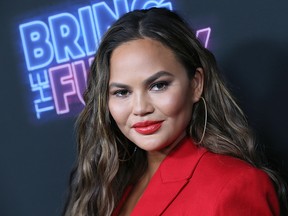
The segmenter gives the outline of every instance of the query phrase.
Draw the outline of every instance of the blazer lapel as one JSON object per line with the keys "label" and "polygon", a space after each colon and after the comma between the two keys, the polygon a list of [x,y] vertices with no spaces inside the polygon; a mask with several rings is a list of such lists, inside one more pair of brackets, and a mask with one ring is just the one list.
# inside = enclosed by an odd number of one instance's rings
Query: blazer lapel
{"label": "blazer lapel", "polygon": [[183,187],[187,184],[189,180],[192,176],[195,169],[201,157],[208,151],[203,148],[199,148],[193,143],[191,139],[186,138],[165,158],[152,178],[149,183],[145,191],[130,216],[153,216],[160,215],[168,208],[170,204],[177,196],[180,192]]}

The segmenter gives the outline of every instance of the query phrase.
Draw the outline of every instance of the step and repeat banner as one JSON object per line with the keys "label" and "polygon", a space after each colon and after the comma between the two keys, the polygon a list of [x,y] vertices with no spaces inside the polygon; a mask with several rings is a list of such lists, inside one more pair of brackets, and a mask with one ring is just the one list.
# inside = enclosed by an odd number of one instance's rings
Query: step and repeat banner
{"label": "step and repeat banner", "polygon": [[227,83],[243,108],[256,135],[257,141],[264,149],[272,166],[281,172],[284,178],[288,180],[288,140],[286,133],[288,126],[287,102],[288,84],[288,24],[288,2],[282,0],[275,2],[265,0],[260,2],[242,1],[216,2],[211,0],[197,1],[154,0],[72,0],[13,0],[0,3],[1,38],[0,42],[1,84],[1,140],[0,163],[1,174],[0,179],[0,215],[19,216],[48,216],[61,214],[68,184],[69,173],[74,164],[76,149],[74,127],[75,120],[84,105],[82,94],[86,87],[87,74],[102,36],[112,23],[125,13],[133,10],[154,7],[165,7],[178,12],[189,22],[202,44],[214,53]]}

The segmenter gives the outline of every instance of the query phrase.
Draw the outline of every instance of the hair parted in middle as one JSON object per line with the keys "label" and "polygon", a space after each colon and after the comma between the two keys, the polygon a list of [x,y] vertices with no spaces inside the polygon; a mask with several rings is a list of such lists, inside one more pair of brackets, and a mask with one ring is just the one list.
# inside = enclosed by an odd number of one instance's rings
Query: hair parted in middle
{"label": "hair parted in middle", "polygon": [[[135,145],[122,134],[109,112],[108,105],[108,91],[110,64],[111,53],[123,43],[134,40],[148,38],[158,41],[170,49],[174,54],[176,58],[186,69],[189,79],[193,78],[197,68],[202,68],[204,72],[204,87],[202,97],[207,101],[207,129],[202,142],[198,144],[213,152],[232,156],[243,159],[254,165],[258,164],[254,148],[254,141],[243,113],[224,84],[219,74],[215,59],[212,53],[205,48],[197,39],[194,32],[190,28],[177,14],[165,9],[154,8],[146,10],[137,10],[124,15],[110,27],[103,37],[97,52],[89,75],[88,86],[84,96],[86,105],[79,117],[77,122],[78,140],[78,162],[71,179],[70,201],[67,205],[66,216],[79,216],[110,215],[121,197],[125,188],[139,179],[147,167],[146,153],[139,148],[131,158]],[[194,104],[192,117],[187,132],[196,143],[201,139],[205,122],[203,106],[200,101]]]}

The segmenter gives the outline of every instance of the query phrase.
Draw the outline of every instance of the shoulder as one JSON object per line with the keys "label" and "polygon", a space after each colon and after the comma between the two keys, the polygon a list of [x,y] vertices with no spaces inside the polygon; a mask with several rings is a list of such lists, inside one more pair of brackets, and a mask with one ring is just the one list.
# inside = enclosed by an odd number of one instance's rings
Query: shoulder
{"label": "shoulder", "polygon": [[236,175],[237,173],[237,177],[239,174],[244,175],[249,175],[247,176],[258,178],[258,177],[262,178],[266,178],[267,176],[264,172],[256,168],[247,162],[237,158],[225,155],[217,154],[209,152],[206,152],[199,163],[197,169],[207,170],[211,175],[219,176],[220,173],[221,175],[221,179],[225,178],[229,178]]}
{"label": "shoulder", "polygon": [[[230,212],[230,215],[252,215],[256,213],[259,215],[279,215],[278,199],[272,182],[267,174],[263,171],[254,167],[246,162],[239,159],[228,156],[216,154],[209,152],[207,152],[202,158],[197,167],[192,178],[195,178],[196,181],[201,181],[202,188],[206,194],[214,194],[213,202],[211,204],[216,212]],[[238,214],[234,214],[237,210]]]}
{"label": "shoulder", "polygon": [[271,180],[267,174],[263,171],[240,159],[229,156],[211,153],[212,152],[207,152],[202,158],[197,167],[194,173],[195,177],[198,175],[204,178],[208,181],[207,176],[209,179],[213,179],[213,184],[217,183],[220,187],[221,184],[224,188],[218,187],[219,191],[226,189],[235,184],[239,186],[245,187],[251,191],[259,189],[260,190],[273,189],[274,192],[274,187]]}

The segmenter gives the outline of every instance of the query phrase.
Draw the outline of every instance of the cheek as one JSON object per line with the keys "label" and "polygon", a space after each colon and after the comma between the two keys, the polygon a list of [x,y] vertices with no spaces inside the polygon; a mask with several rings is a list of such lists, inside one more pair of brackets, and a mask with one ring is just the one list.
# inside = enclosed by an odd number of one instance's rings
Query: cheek
{"label": "cheek", "polygon": [[164,97],[160,100],[158,100],[158,107],[161,107],[162,112],[166,115],[169,116],[177,116],[177,115],[185,113],[187,116],[191,115],[193,105],[191,100],[189,100],[189,96],[182,93],[175,92],[177,93],[170,94]]}
{"label": "cheek", "polygon": [[112,100],[109,100],[108,105],[109,111],[114,120],[117,124],[119,126],[121,124],[125,123],[127,119],[127,115],[128,111],[127,106],[124,106],[120,104],[116,103]]}

